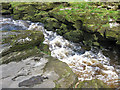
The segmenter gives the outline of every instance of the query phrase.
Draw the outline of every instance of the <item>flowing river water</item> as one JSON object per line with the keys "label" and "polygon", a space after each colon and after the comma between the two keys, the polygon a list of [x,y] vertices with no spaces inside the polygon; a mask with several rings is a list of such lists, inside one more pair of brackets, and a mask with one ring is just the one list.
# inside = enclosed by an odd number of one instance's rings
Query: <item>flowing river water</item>
{"label": "flowing river water", "polygon": [[81,81],[86,80],[99,79],[111,86],[116,87],[118,87],[120,82],[119,74],[120,70],[119,68],[116,68],[110,65],[110,59],[107,57],[106,57],[103,55],[101,50],[98,50],[97,52],[93,49],[92,49],[89,51],[82,52],[81,45],[76,43],[73,43],[65,39],[61,36],[56,34],[57,33],[50,31],[46,31],[48,30],[44,29],[44,25],[43,24],[38,22],[39,23],[34,23],[30,21],[16,20],[14,20],[10,18],[0,18],[0,25],[2,25],[2,27],[0,27],[0,30],[9,30],[7,31],[14,30],[38,30],[42,31],[45,37],[44,44],[48,44],[51,52],[51,56],[52,56],[59,59],[59,60],[64,62],[68,64],[71,69],[72,67],[73,72],[77,74],[79,80]]}

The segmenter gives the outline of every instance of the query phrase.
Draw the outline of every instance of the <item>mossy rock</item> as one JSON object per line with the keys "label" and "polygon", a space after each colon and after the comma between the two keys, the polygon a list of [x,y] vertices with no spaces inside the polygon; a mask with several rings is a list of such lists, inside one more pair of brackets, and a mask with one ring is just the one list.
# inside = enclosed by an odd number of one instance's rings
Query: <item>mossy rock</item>
{"label": "mossy rock", "polygon": [[45,71],[53,71],[53,70],[59,75],[59,79],[54,81],[56,85],[55,87],[58,88],[67,88],[65,87],[72,88],[74,86],[78,79],[76,75],[75,75],[71,69],[72,68],[67,67],[67,64],[62,62],[63,61],[59,61],[56,59],[51,57],[47,57],[48,61],[49,59],[49,64],[48,62],[45,68]]}
{"label": "mossy rock", "polygon": [[51,53],[49,49],[49,46],[45,44],[43,44],[44,38],[44,36],[42,32],[40,31],[24,30],[14,30],[10,31],[1,31],[4,33],[8,33],[4,35],[2,39],[2,44],[5,45],[3,44],[7,45],[5,44],[10,45],[4,49],[0,54],[2,55],[1,62],[2,63],[8,63],[12,61],[19,61],[23,59],[27,59],[26,58],[31,56],[36,55],[42,52],[43,53],[47,53],[45,54],[50,55]]}
{"label": "mossy rock", "polygon": [[40,12],[35,14],[34,17],[35,21],[38,21],[44,23],[46,19],[45,18],[49,16],[48,13],[49,12],[44,11],[40,11]]}
{"label": "mossy rock", "polygon": [[74,25],[75,28],[79,30],[80,29],[82,29],[82,24],[84,23],[80,20],[77,20]]}
{"label": "mossy rock", "polygon": [[41,53],[39,49],[35,48],[30,48],[32,49],[28,49],[21,51],[12,52],[4,56],[2,56],[2,58],[0,60],[0,64],[6,64],[13,61],[17,62],[25,59],[29,57],[31,57],[39,54],[40,56],[40,52]]}
{"label": "mossy rock", "polygon": [[33,21],[41,21],[41,17],[48,15],[47,13],[53,9],[54,8],[60,5],[61,4],[66,6],[68,4],[65,5],[64,3],[54,4],[56,3],[47,2],[45,3],[41,2],[43,3],[34,2],[30,3],[32,2],[20,2],[22,3],[14,2],[9,3],[12,5],[13,9],[13,18],[16,19],[30,20]]}
{"label": "mossy rock", "polygon": [[106,38],[108,38],[112,40],[116,40],[118,35],[117,34],[115,31],[107,30],[106,33]]}
{"label": "mossy rock", "polygon": [[[113,23],[118,19],[115,19],[119,17],[118,12],[119,11],[111,11],[103,9],[102,8],[98,9],[92,5],[94,7],[91,7],[88,5],[92,3],[71,3],[71,6],[69,7],[63,7],[61,6],[54,9],[50,12],[49,12],[51,16],[52,16],[57,19],[61,22],[64,23],[68,22],[72,22],[73,24],[72,26],[76,28],[77,29],[81,29],[85,31],[85,32],[96,33],[96,32],[100,33],[103,38],[105,37],[104,32],[108,30],[112,30],[116,32],[119,31],[118,27],[115,29],[111,29],[109,23],[110,21],[108,20],[113,19],[112,23]],[[58,34],[63,35],[64,35],[64,30],[60,29],[57,30]],[[65,29],[65,34],[71,31]],[[116,37],[112,36],[111,37],[117,39]],[[76,21],[80,21],[80,23],[78,22]],[[65,24],[68,26],[71,26],[69,25]],[[118,4],[117,2],[115,5]],[[106,2],[105,5],[107,5]],[[91,41],[90,45],[92,43]],[[68,9],[71,8],[70,10]],[[88,28],[83,28],[86,27]],[[112,38],[108,38],[110,39]],[[89,8],[91,9],[88,9]]]}
{"label": "mossy rock", "polygon": [[49,49],[49,46],[46,44],[40,44],[39,47],[41,51],[49,55],[51,55],[51,53]]}
{"label": "mossy rock", "polygon": [[2,9],[1,11],[2,15],[7,15],[11,14],[11,10],[6,10]]}
{"label": "mossy rock", "polygon": [[[7,63],[2,65],[4,67],[3,76],[4,77],[10,76],[8,77],[10,78],[6,78],[7,84],[5,81],[4,83],[5,87],[9,88],[10,87],[24,88],[22,87],[23,85],[25,89],[26,88],[54,88],[52,89],[61,88],[72,88],[78,80],[78,78],[73,72],[69,66],[65,63],[57,59],[43,53],[39,52],[39,50],[35,48],[33,49],[31,49],[19,52],[10,53],[10,54],[5,56],[1,58],[0,59],[1,62],[3,60],[4,63]],[[24,85],[26,84],[23,82],[22,82],[22,86],[20,86],[19,83],[21,83],[21,81],[25,81],[31,78],[32,77],[37,77],[35,76],[40,76],[44,78],[46,77],[46,80],[39,83],[36,79],[39,80],[45,80],[41,78],[33,78],[31,82],[31,80],[27,82],[26,83],[32,83],[29,85]],[[21,78],[21,72],[24,76],[24,74],[26,75],[25,76]],[[9,87],[9,83],[12,83],[10,86]],[[26,74],[24,73],[29,73],[31,74]],[[11,71],[14,71],[12,74]],[[18,61],[20,62],[15,62]],[[16,82],[17,79],[17,84]],[[11,81],[12,79],[12,82]]]}
{"label": "mossy rock", "polygon": [[99,46],[98,47],[101,45],[97,42],[93,42],[94,47],[95,46]]}
{"label": "mossy rock", "polygon": [[21,34],[15,35],[11,35],[8,37],[3,39],[3,43],[5,43],[9,42],[11,46],[9,49],[9,50],[2,52],[2,54],[3,56],[8,54],[12,52],[21,51],[27,49],[34,48],[32,47],[39,46],[44,40],[44,36],[42,32],[38,31],[25,30],[21,30],[15,31],[15,30],[11,32],[16,32]]}
{"label": "mossy rock", "polygon": [[57,34],[62,35],[63,35],[71,30],[68,30],[67,25],[62,23],[60,27],[61,28],[56,30]]}
{"label": "mossy rock", "polygon": [[97,37],[95,37],[95,34],[85,33],[84,32],[84,37],[83,41],[85,45],[91,46],[93,41],[95,41],[96,40],[97,42]]}
{"label": "mossy rock", "polygon": [[63,17],[66,15],[58,15],[57,12],[51,11],[50,10],[49,15],[57,19],[58,21],[65,22],[65,18]]}
{"label": "mossy rock", "polygon": [[97,89],[102,88],[106,88],[110,89],[110,87],[104,83],[103,82],[103,81],[96,79],[92,80],[89,80],[81,81],[78,86],[77,88],[96,88]]}
{"label": "mossy rock", "polygon": [[[74,37],[74,35],[69,36],[71,31],[74,33],[75,33],[74,30],[81,30],[81,32],[88,33],[92,34],[96,33],[100,33],[101,37],[97,36],[101,42],[104,37],[104,41],[106,37],[110,40],[112,39],[110,38],[117,40],[116,43],[117,44],[119,43],[118,38],[119,38],[118,36],[119,26],[111,28],[110,27],[109,23],[115,23],[119,17],[119,15],[118,11],[113,10],[109,10],[102,8],[103,6],[112,5],[118,7],[119,3],[104,3],[98,2],[100,3],[94,2],[75,2],[65,3],[59,2],[49,3],[27,2],[18,3],[16,2],[10,2],[11,5],[13,9],[13,18],[16,19],[30,20],[34,22],[41,22],[45,24],[45,28],[48,30],[56,31],[58,34],[64,36],[66,39],[71,40],[77,42],[83,41],[88,44],[92,45],[93,43],[91,42],[96,42],[98,41],[90,40],[89,38],[88,42],[85,40],[81,40],[79,37],[80,34],[76,34],[77,36]],[[108,33],[109,33],[109,30],[114,32],[118,34],[110,36]],[[74,39],[77,39],[77,40],[68,39],[71,37]],[[102,6],[101,8],[96,8],[101,5]],[[114,21],[109,21],[111,19]],[[5,11],[5,12],[9,13],[6,11]],[[85,37],[84,34],[83,37]],[[76,38],[79,38],[79,41],[78,39]],[[108,31],[107,33],[105,32]],[[81,22],[78,22],[79,21]]]}
{"label": "mossy rock", "polygon": [[119,45],[120,45],[120,34],[118,34],[117,41],[116,43]]}
{"label": "mossy rock", "polygon": [[78,43],[81,41],[83,41],[84,37],[83,36],[83,32],[79,30],[73,30],[75,31],[71,31],[64,34],[64,37],[71,41]]}
{"label": "mossy rock", "polygon": [[1,3],[2,5],[2,9],[4,9],[8,10],[11,6],[11,4],[9,3]]}
{"label": "mossy rock", "polygon": [[2,6],[1,9],[0,13],[3,15],[8,15],[12,14],[12,8],[10,3],[1,3]]}
{"label": "mossy rock", "polygon": [[58,28],[60,27],[60,22],[57,22],[59,21],[54,18],[45,17],[47,18],[44,19],[45,27],[46,28],[48,29],[46,30],[52,30],[53,31]]}
{"label": "mossy rock", "polygon": [[[24,3],[22,4],[21,3],[15,6],[15,7],[13,8],[13,12],[14,12],[13,17],[14,19],[23,19],[23,20],[34,20],[34,14],[35,14],[36,10],[35,6],[32,6],[31,4],[26,4]],[[15,15],[15,16],[14,16]]]}

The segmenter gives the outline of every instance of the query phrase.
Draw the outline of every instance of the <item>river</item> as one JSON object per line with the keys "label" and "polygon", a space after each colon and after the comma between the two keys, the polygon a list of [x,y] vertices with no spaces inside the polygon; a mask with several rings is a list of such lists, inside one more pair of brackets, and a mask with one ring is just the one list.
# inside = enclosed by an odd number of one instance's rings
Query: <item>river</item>
{"label": "river", "polygon": [[[56,34],[55,32],[49,31],[48,31],[45,29],[43,24],[39,22],[35,23],[31,22],[32,21],[14,20],[10,18],[0,18],[0,25],[2,25],[2,27],[0,27],[0,30],[8,30],[6,31],[15,30],[38,30],[42,31],[45,37],[44,44],[48,44],[51,52],[51,56],[52,56],[59,59],[59,60],[64,62],[68,64],[69,66],[73,71],[73,72],[77,74],[78,78],[80,81],[87,80],[95,79],[99,79],[111,86],[114,87],[118,87],[120,80],[119,76],[120,68],[116,68],[110,64],[110,58],[104,56],[101,50],[97,49],[96,50],[94,46],[90,51],[86,51],[84,52],[81,47],[81,44],[71,42],[65,39],[61,36]],[[119,64],[118,67],[120,67]]]}

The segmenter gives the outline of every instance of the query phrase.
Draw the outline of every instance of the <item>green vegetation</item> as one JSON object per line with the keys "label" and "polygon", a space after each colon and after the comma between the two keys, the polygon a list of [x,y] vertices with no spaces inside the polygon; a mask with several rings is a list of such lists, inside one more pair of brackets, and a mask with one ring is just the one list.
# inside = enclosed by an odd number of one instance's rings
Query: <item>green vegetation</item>
{"label": "green vegetation", "polygon": [[40,53],[39,49],[35,48],[30,48],[32,49],[26,49],[22,51],[20,51],[12,52],[4,56],[0,59],[0,64],[6,64],[12,61],[18,62],[19,61],[26,59],[26,58],[38,55],[41,55],[41,51]]}
{"label": "green vegetation", "polygon": [[[49,46],[44,44],[43,45],[44,37],[44,36],[42,32],[40,31],[24,30],[11,30],[13,31],[8,31],[9,32],[7,33],[12,32],[17,34],[13,34],[4,36],[3,35],[2,44],[10,44],[10,47],[8,49],[4,49],[2,53],[1,53],[3,57],[3,59],[4,60],[0,60],[4,62],[1,63],[9,63],[11,61],[19,61],[19,60],[27,58],[28,56],[32,56],[32,54],[34,55],[40,52],[46,53],[46,54],[50,55],[50,53]],[[7,58],[4,58],[4,56],[7,56],[11,58],[5,59]],[[9,56],[12,56],[11,55],[12,54],[17,55],[12,57]],[[3,31],[3,33],[6,33],[7,31]]]}
{"label": "green vegetation", "polygon": [[[49,30],[55,31],[59,34],[63,36],[67,39],[71,41],[79,43],[79,42],[83,42],[85,45],[89,46],[93,45],[97,46],[101,46],[102,45],[101,43],[106,41],[113,42],[116,44],[120,45],[120,25],[118,26],[116,26],[110,27],[110,23],[115,23],[120,16],[119,13],[118,8],[119,2],[115,3],[111,2],[69,2],[57,2],[43,3],[33,2],[35,3],[28,2],[26,3],[10,2],[11,6],[10,8],[12,8],[13,12],[11,12],[14,19],[17,19],[30,20],[34,22],[40,22],[44,23],[46,29]],[[114,33],[113,34],[113,35],[110,34]]]}
{"label": "green vegetation", "polygon": [[[120,45],[120,24],[119,26],[115,26],[110,28],[110,23],[115,23],[120,16],[117,10],[118,8],[119,3],[113,3],[107,2],[109,3],[95,2],[97,3],[91,2],[68,2],[70,3],[64,2],[45,3],[37,2],[20,2],[22,3],[16,2],[11,2],[9,3],[2,3],[2,9],[1,13],[4,15],[11,15],[15,19],[29,20],[35,22],[40,22],[44,23],[46,29],[49,30],[56,32],[60,35],[69,40],[77,43],[82,42],[88,47],[82,47],[83,49],[90,50],[89,46],[93,46],[92,45],[101,47],[99,46],[104,45],[100,43],[105,43],[110,44],[107,42],[111,42],[115,44]],[[12,61],[19,61],[23,59],[25,59],[31,56],[40,55],[44,55],[40,53],[42,52],[49,55],[50,55],[50,51],[48,45],[43,44],[44,38],[44,37],[43,33],[39,31],[22,30],[16,31],[10,31],[18,33],[18,35],[10,35],[4,38],[3,39],[2,43],[4,44],[8,43],[12,46],[7,49],[6,49],[2,52],[2,56],[0,64],[3,63],[8,63]],[[53,69],[63,77],[59,77],[59,82],[56,81],[56,87],[64,87],[65,83],[64,84],[64,79],[62,81],[61,78],[66,78],[67,78],[65,82],[70,83],[71,86],[73,86],[72,77],[67,71],[68,71],[72,72],[70,68],[66,68],[66,64],[64,65],[63,66],[62,62],[57,63],[57,61],[49,57],[50,62],[46,66],[46,71],[52,69]],[[78,88],[87,88],[85,87],[92,88],[108,88],[108,86],[105,86],[104,83],[98,80],[92,80],[90,81],[85,81],[81,82],[78,86]],[[60,68],[61,64],[64,69],[64,70]]]}
{"label": "green vegetation", "polygon": [[[30,49],[34,47],[39,45],[40,44],[44,41],[44,36],[42,32],[38,31],[23,30],[19,30],[19,31],[16,32],[18,33],[19,32],[21,34],[15,35],[10,35],[9,37],[5,38],[3,38],[3,43],[5,43],[9,42],[11,46],[9,50],[2,53],[3,56],[12,52],[21,51],[26,49]],[[15,32],[16,31],[13,31],[11,32]]]}

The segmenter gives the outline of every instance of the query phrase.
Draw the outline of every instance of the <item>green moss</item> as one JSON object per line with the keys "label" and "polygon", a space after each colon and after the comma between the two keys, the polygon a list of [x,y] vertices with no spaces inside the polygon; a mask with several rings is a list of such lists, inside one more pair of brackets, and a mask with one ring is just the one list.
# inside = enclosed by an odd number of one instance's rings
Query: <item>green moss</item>
{"label": "green moss", "polygon": [[93,42],[93,45],[95,46],[99,46],[101,45],[97,42]]}
{"label": "green moss", "polygon": [[60,35],[63,35],[69,31],[67,27],[67,25],[62,23],[59,30],[58,28],[56,32]]}
{"label": "green moss", "polygon": [[10,46],[9,50],[2,52],[2,54],[3,56],[8,54],[12,52],[20,51],[24,51],[23,50],[32,48],[36,46],[39,46],[44,40],[44,36],[42,32],[38,31],[23,30],[19,30],[20,32],[20,34],[16,35],[18,36],[14,35],[10,36],[6,38],[2,41],[5,41],[2,43],[7,43],[8,41],[11,45],[11,48]]}
{"label": "green moss", "polygon": [[47,29],[47,30],[51,30],[54,31],[55,29],[60,27],[60,23],[58,22],[59,21],[54,18],[47,18],[46,16],[45,22],[44,20],[45,26]]}
{"label": "green moss", "polygon": [[77,20],[74,25],[75,28],[79,30],[80,29],[82,29],[82,24],[84,23],[80,20]]}
{"label": "green moss", "polygon": [[10,3],[1,3],[2,7],[1,6],[1,11],[0,12],[4,15],[8,15],[12,14],[12,10],[11,5]]}
{"label": "green moss", "polygon": [[110,38],[114,37],[117,37],[117,33],[114,31],[109,30],[109,32],[107,29],[106,34],[106,36],[107,38],[112,37]]}
{"label": "green moss", "polygon": [[[97,33],[95,32],[100,33],[100,35],[104,38],[105,36],[104,34],[106,30],[107,31],[111,30],[117,32],[119,31],[119,27],[115,28],[110,28],[109,23],[110,23],[109,19],[114,19],[111,23],[116,22],[116,21],[119,17],[119,11],[113,10],[114,9],[108,10],[104,8],[106,7],[107,9],[109,5],[111,5],[117,7],[119,3],[113,3],[95,2],[80,2],[58,3],[39,3],[35,2],[33,3],[29,2],[25,3],[25,2],[20,3],[14,2],[12,2],[10,3],[13,8],[13,18],[15,19],[19,19],[35,21],[36,23],[36,21],[44,23],[46,29],[48,30],[57,31],[57,33],[64,36],[65,38],[73,41],[78,42],[82,41],[82,40],[79,36],[72,35],[70,32],[73,31],[71,32],[75,33],[74,30],[81,30],[81,32],[86,31],[84,32],[89,32],[90,34]],[[114,35],[110,37],[111,39],[111,37],[116,39],[119,36]],[[87,43],[91,45],[91,40]],[[101,5],[101,9],[97,7]],[[78,40],[73,40],[70,38],[76,39]],[[84,41],[86,44],[86,40],[83,40]],[[101,38],[98,37],[100,41]],[[76,34],[79,35],[81,34]],[[67,36],[70,35],[72,36]],[[80,39],[77,39],[78,38]]]}
{"label": "green moss", "polygon": [[39,49],[33,48],[31,49],[30,49],[22,51],[12,52],[8,54],[7,55],[2,57],[0,60],[0,64],[6,64],[12,61],[17,61],[15,62],[20,61],[26,59],[26,58],[34,56],[39,54],[40,56],[41,52],[40,53]]}
{"label": "green moss", "polygon": [[1,10],[1,13],[4,14],[11,14],[11,11],[9,10]]}
{"label": "green moss", "polygon": [[120,45],[120,34],[118,34],[117,38],[117,42],[116,43]]}
{"label": "green moss", "polygon": [[75,42],[79,42],[78,43],[83,40],[83,32],[79,30],[73,30],[75,31],[71,31],[64,34],[64,37],[71,41]]}
{"label": "green moss", "polygon": [[40,44],[39,47],[41,51],[49,55],[51,55],[51,53],[49,49],[49,46],[45,44]]}
{"label": "green moss", "polygon": [[7,9],[11,8],[11,4],[9,3],[1,3],[2,5],[2,9],[4,9],[9,10]]}

